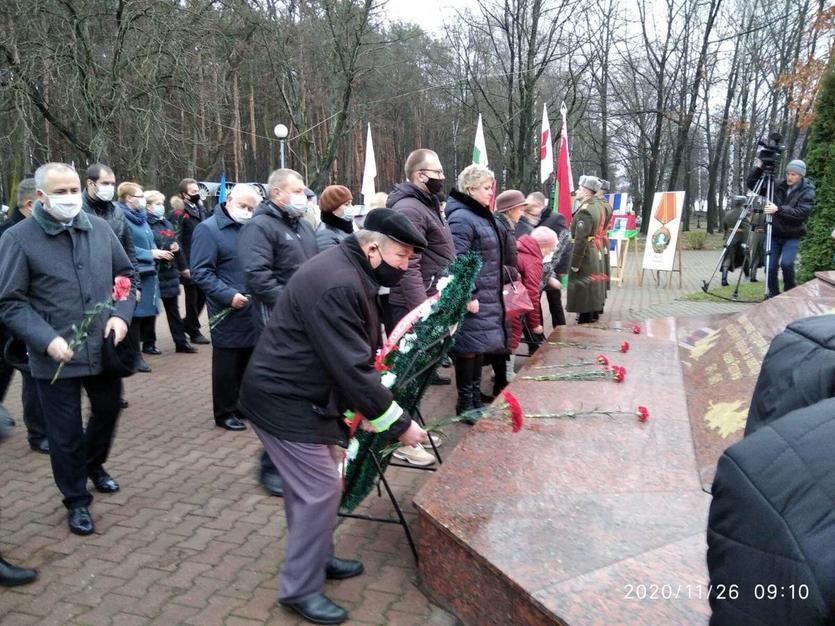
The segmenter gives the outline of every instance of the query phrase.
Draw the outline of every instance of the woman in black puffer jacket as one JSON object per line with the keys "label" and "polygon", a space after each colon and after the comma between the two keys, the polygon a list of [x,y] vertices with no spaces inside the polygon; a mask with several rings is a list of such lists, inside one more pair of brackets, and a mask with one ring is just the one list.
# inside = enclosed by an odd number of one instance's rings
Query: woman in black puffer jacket
{"label": "woman in black puffer jacket", "polygon": [[504,321],[505,315],[502,294],[502,270],[504,263],[501,238],[491,211],[495,180],[493,173],[484,166],[472,165],[464,169],[458,177],[458,189],[451,192],[446,205],[446,213],[457,256],[473,250],[481,255],[483,266],[477,278],[468,311],[456,335],[452,352],[454,357],[458,398],[456,409],[458,414],[483,407],[480,395],[481,371],[484,355],[505,351],[507,343],[507,333]]}

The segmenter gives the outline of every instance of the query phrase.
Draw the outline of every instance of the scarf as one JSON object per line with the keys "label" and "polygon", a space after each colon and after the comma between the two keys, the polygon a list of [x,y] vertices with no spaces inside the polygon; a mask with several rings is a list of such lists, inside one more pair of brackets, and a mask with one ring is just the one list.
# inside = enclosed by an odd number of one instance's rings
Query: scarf
{"label": "scarf", "polygon": [[351,235],[354,232],[353,227],[353,220],[347,220],[332,213],[326,212],[321,212],[321,221],[327,225]]}

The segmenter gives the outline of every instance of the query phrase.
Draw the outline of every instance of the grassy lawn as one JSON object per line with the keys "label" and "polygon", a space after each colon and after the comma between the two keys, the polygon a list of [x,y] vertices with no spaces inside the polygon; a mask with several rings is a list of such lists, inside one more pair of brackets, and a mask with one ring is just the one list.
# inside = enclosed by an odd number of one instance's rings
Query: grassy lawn
{"label": "grassy lawn", "polygon": [[[717,302],[730,300],[735,288],[735,281],[731,281],[730,285],[726,287],[721,287],[718,279],[710,286],[710,293],[705,293],[701,291],[696,292],[685,295],[680,299],[688,301],[700,301]],[[739,292],[737,301],[751,301],[758,302],[763,300],[764,291],[765,287],[764,282],[751,283],[744,276],[739,286]],[[721,297],[717,297],[714,294]]]}

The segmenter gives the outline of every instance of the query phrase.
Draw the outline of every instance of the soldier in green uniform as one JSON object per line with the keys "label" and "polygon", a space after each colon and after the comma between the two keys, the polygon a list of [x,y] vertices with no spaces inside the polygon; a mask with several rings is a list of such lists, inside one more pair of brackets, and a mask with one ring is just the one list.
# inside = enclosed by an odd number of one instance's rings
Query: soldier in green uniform
{"label": "soldier in green uniform", "polygon": [[[745,257],[745,244],[749,237],[750,224],[747,217],[740,225],[733,239],[729,244],[722,262],[721,271],[721,286],[728,286],[728,273],[733,271],[742,265]],[[746,201],[746,196],[736,196],[733,201],[731,209],[725,212],[722,223],[726,240],[739,218]]]}
{"label": "soldier in green uniform", "polygon": [[600,180],[592,176],[581,176],[576,196],[579,204],[571,224],[573,251],[568,279],[567,311],[578,313],[578,323],[593,323],[595,313],[603,310],[605,298],[605,280],[603,254],[603,243],[599,234],[601,222],[605,217],[605,211],[600,200],[595,195],[600,187]]}

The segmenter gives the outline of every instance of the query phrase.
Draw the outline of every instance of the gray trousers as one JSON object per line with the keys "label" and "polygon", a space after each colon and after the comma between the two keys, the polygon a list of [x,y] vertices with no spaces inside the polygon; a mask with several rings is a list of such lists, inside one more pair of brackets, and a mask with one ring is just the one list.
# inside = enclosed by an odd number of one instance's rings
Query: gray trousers
{"label": "gray trousers", "polygon": [[332,446],[288,441],[276,438],[250,422],[252,428],[262,442],[266,451],[284,480],[284,503],[287,525],[287,535],[284,562],[280,573],[281,581],[278,599],[285,602],[298,602],[322,591],[327,563],[333,553],[333,532],[336,526],[338,509],[342,491],[342,482]]}

